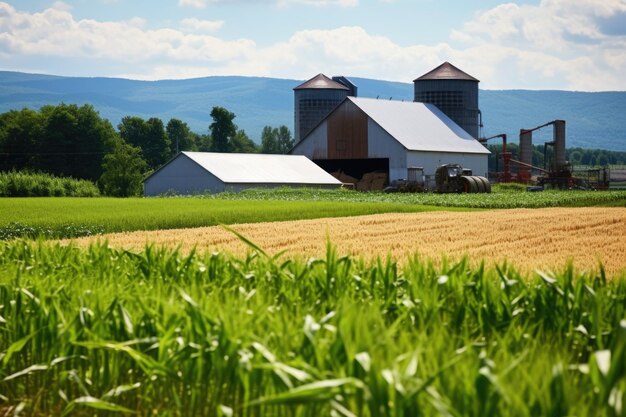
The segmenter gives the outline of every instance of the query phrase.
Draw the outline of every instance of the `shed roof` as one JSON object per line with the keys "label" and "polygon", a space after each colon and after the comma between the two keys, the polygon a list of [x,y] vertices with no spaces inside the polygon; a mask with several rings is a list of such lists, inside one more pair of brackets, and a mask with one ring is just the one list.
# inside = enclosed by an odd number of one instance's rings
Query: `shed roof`
{"label": "shed roof", "polygon": [[427,80],[465,80],[479,82],[479,80],[475,78],[456,67],[450,63],[446,61],[434,69],[414,80],[414,81]]}
{"label": "shed roof", "polygon": [[294,155],[245,154],[239,153],[181,152],[178,157],[182,155],[190,159],[225,183],[252,184],[272,183],[277,184],[332,185],[341,185],[341,183],[305,156]]}
{"label": "shed roof", "polygon": [[349,97],[345,100],[350,100],[408,150],[423,151],[471,153],[480,154],[490,154],[487,149],[434,105],[426,103],[408,102]]}
{"label": "shed roof", "polygon": [[339,83],[320,73],[316,76],[294,88],[294,90],[309,89],[328,89],[345,90],[349,90],[347,87]]}

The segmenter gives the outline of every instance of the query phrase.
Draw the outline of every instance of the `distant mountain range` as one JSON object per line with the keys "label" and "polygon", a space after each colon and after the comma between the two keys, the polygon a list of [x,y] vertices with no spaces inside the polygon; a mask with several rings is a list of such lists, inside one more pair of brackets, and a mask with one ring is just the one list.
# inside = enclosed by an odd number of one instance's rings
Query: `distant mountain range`
{"label": "distant mountain range", "polygon": [[[267,125],[275,126],[286,125],[293,131],[293,88],[301,82],[297,80],[233,76],[201,78],[182,80],[142,81],[111,78],[85,78],[52,76],[0,71],[0,112],[27,107],[37,109],[43,105],[60,103],[91,104],[116,126],[123,116],[159,117],[166,123],[171,118],[178,118],[188,123],[192,130],[205,134],[211,121],[210,114],[212,107],[220,105],[237,114],[235,121],[254,141],[259,142],[262,128]],[[506,132],[511,143],[518,143],[519,128],[531,128],[555,119],[567,120],[567,147],[597,148],[622,151],[626,150],[626,92],[593,92],[506,90],[481,90],[479,100],[483,116],[485,137]],[[398,100],[413,100],[413,84],[359,78],[350,78],[358,87],[359,96]],[[551,139],[551,129],[545,129],[536,135],[536,143]]]}

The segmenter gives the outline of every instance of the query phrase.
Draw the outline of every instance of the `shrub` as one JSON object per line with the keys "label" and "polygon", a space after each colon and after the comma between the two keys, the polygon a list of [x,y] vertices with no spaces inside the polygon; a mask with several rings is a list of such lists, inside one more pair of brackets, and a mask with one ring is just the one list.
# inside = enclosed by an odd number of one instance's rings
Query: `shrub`
{"label": "shrub", "polygon": [[45,173],[30,173],[15,171],[0,173],[0,197],[43,197],[56,196],[79,197],[94,197],[100,195],[99,191],[93,182],[86,180],[79,180],[71,178],[56,177]]}

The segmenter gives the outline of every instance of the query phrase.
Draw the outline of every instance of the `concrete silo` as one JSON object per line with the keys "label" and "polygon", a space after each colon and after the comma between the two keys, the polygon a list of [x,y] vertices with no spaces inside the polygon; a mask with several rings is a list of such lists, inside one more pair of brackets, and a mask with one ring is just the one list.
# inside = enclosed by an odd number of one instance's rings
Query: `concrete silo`
{"label": "concrete silo", "polygon": [[443,112],[473,137],[479,139],[479,129],[482,125],[478,101],[478,88],[479,80],[462,71],[448,62],[445,62],[438,67],[414,80],[414,102],[433,103]]}
{"label": "concrete silo", "polygon": [[318,75],[294,88],[295,130],[294,134],[296,144],[300,141],[329,114],[338,105],[348,96],[352,93],[351,89],[340,82],[332,80],[323,74]]}

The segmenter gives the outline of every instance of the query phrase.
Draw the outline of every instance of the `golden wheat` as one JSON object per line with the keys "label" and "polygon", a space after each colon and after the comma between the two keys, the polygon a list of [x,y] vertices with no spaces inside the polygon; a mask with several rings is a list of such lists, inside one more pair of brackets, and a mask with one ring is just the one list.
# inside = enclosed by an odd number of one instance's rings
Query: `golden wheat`
{"label": "golden wheat", "polygon": [[[369,258],[390,254],[401,262],[413,254],[434,259],[444,256],[451,260],[467,255],[473,261],[485,260],[489,263],[507,261],[525,270],[544,268],[562,268],[570,259],[578,269],[595,269],[601,261],[610,274],[626,271],[626,210],[622,208],[551,208],[534,209],[498,210],[475,212],[439,212],[369,215],[365,216],[237,225],[232,227],[271,254],[286,249],[286,255],[299,256],[323,256],[327,239],[331,241],[341,254],[352,254]],[[167,230],[111,234],[104,236],[111,246],[140,250],[148,243],[180,247],[184,252],[194,247],[213,251],[222,250],[236,254],[242,254],[249,250],[236,236],[220,227]],[[94,237],[76,240],[81,246],[93,242]]]}

